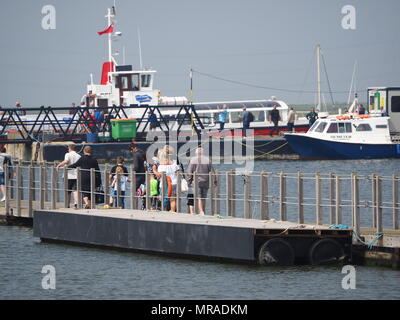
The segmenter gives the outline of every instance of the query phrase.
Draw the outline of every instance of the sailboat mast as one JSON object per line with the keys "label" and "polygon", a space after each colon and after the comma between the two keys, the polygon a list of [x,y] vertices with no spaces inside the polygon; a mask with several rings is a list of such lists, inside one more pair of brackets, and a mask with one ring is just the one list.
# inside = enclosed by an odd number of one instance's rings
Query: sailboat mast
{"label": "sailboat mast", "polygon": [[[111,66],[112,64],[112,34],[110,33],[108,33],[108,48],[109,62]],[[111,12],[111,8],[108,8],[108,13],[106,17],[107,17],[108,21],[108,26],[112,25],[111,24],[111,16],[112,18]],[[113,69],[112,71],[114,71]]]}
{"label": "sailboat mast", "polygon": [[320,68],[320,51],[321,49],[319,43],[317,46],[317,110],[320,110],[321,108],[321,85]]}

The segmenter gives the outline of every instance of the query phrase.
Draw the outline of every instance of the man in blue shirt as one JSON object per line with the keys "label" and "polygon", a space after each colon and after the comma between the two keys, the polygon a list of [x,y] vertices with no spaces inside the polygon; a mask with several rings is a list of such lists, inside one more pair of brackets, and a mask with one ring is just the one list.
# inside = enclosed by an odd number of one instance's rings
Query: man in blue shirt
{"label": "man in blue shirt", "polygon": [[254,119],[253,115],[251,112],[247,111],[247,108],[245,107],[243,107],[243,112],[241,118],[242,118],[243,128],[243,137],[246,137],[247,135],[246,131],[250,128],[250,124]]}
{"label": "man in blue shirt", "polygon": [[227,118],[228,113],[227,109],[227,105],[225,104],[222,108],[222,109],[219,114],[219,120],[220,128],[219,130],[220,132],[225,129],[224,128]]}

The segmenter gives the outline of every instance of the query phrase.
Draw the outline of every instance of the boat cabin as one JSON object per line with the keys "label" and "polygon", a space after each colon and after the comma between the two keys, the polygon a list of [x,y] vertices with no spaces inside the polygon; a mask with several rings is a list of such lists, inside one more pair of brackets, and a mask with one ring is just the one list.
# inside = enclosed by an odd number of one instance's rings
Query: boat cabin
{"label": "boat cabin", "polygon": [[367,89],[368,97],[369,111],[371,115],[381,115],[382,113],[390,118],[389,121],[389,129],[392,134],[400,134],[400,87],[371,87]]}

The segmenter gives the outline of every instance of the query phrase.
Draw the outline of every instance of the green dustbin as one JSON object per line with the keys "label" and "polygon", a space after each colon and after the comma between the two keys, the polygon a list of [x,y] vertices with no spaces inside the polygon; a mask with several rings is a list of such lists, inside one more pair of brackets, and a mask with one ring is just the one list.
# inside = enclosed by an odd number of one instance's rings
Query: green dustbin
{"label": "green dustbin", "polygon": [[112,133],[112,138],[115,139],[131,139],[136,138],[136,119],[113,119],[112,121],[111,119]]}

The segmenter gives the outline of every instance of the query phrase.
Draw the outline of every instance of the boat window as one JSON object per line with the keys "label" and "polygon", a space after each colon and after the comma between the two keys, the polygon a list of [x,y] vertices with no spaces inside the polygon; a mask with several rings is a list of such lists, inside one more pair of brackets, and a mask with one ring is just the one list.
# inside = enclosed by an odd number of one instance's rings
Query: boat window
{"label": "boat window", "polygon": [[325,129],[327,125],[327,123],[325,122],[321,122],[317,128],[316,127],[315,132],[319,132],[322,133]]}
{"label": "boat window", "polygon": [[128,84],[128,77],[126,76],[122,77],[121,78],[121,85],[122,89],[129,89]]}
{"label": "boat window", "polygon": [[352,131],[352,126],[350,122],[347,122],[345,123],[346,133],[351,133]]}
{"label": "boat window", "polygon": [[255,117],[256,118],[253,120],[258,121],[262,122],[265,121],[265,112],[263,111],[258,111],[260,112],[256,112]]}
{"label": "boat window", "polygon": [[376,125],[376,128],[379,129],[386,129],[387,127],[387,125]]}
{"label": "boat window", "polygon": [[141,75],[141,87],[147,88],[151,86],[150,85],[151,75]]}
{"label": "boat window", "polygon": [[391,101],[391,112],[400,112],[400,96],[392,96]]}
{"label": "boat window", "polygon": [[327,133],[338,133],[338,124],[336,123],[331,123],[327,131]]}
{"label": "boat window", "polygon": [[318,121],[314,122],[314,123],[310,128],[308,131],[311,132],[319,125],[319,121]]}
{"label": "boat window", "polygon": [[132,77],[132,90],[135,91],[139,91],[139,75],[137,74],[133,74]]}
{"label": "boat window", "polygon": [[339,123],[339,127],[338,132],[341,133],[346,133],[345,124],[343,123]]}
{"label": "boat window", "polygon": [[372,131],[372,129],[370,125],[366,123],[362,123],[364,124],[360,124],[356,127],[356,131]]}
{"label": "boat window", "polygon": [[240,115],[241,112],[231,112],[230,114],[231,122],[233,123],[237,123],[241,122]]}

